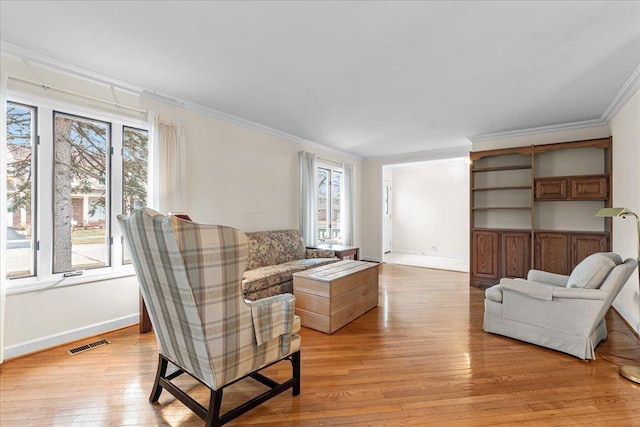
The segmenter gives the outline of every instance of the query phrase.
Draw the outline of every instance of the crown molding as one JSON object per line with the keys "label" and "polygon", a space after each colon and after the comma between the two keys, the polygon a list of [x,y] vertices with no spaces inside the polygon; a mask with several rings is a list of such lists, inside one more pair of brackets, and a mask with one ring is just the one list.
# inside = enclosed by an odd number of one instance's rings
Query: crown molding
{"label": "crown molding", "polygon": [[326,152],[353,160],[363,160],[360,156],[334,148],[255,122],[196,103],[179,99],[138,86],[58,59],[51,56],[30,50],[5,41],[0,41],[0,52],[4,55],[18,59],[28,63],[32,63],[85,80],[110,86],[136,94],[143,98],[151,99],[173,107],[180,108],[260,132]]}
{"label": "crown molding", "polygon": [[640,65],[638,65],[621,89],[602,115],[601,119],[606,121],[607,125],[619,111],[640,88]]}
{"label": "crown molding", "polygon": [[132,84],[112,77],[56,58],[42,53],[33,51],[13,44],[5,41],[0,41],[0,54],[23,61],[27,64],[32,63],[94,83],[98,83],[110,86],[139,95],[144,91],[144,88]]}
{"label": "crown molding", "polygon": [[531,135],[545,133],[571,130],[608,125],[619,111],[640,88],[640,65],[638,65],[617,94],[605,110],[599,119],[595,119],[583,121],[561,124],[537,127],[525,129],[470,136],[467,138],[474,143],[489,140]]}
{"label": "crown molding", "polygon": [[326,152],[342,156],[354,160],[363,160],[360,156],[309,140],[299,136],[292,134],[246,119],[230,114],[199,104],[188,101],[182,101],[181,104],[186,110],[198,113],[206,116],[267,134],[299,144],[307,146]]}
{"label": "crown molding", "polygon": [[457,146],[440,148],[432,150],[385,156],[367,157],[366,160],[371,161],[375,161],[385,165],[389,165],[412,162],[419,162],[433,160],[446,159],[460,157],[468,157],[471,150],[471,144],[466,144]]}
{"label": "crown molding", "polygon": [[499,139],[523,136],[546,133],[564,131],[608,125],[609,124],[602,119],[594,119],[590,120],[569,123],[543,126],[518,130],[499,132],[466,137],[474,143],[488,140]]}

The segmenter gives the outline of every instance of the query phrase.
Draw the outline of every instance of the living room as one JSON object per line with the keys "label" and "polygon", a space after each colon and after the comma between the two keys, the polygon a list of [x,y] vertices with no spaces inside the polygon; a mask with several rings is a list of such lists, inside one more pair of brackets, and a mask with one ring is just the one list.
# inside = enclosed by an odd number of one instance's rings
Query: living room
{"label": "living room", "polygon": [[[298,152],[305,151],[314,153],[317,157],[338,163],[345,162],[353,165],[355,188],[355,227],[353,235],[354,242],[360,249],[361,258],[378,262],[383,260],[383,218],[381,214],[383,204],[384,166],[426,160],[467,156],[472,151],[611,137],[613,141],[612,155],[613,206],[625,206],[637,212],[640,208],[640,177],[637,165],[640,160],[640,129],[637,124],[640,113],[640,75],[638,45],[638,17],[637,3],[611,3],[616,6],[596,3],[592,6],[577,3],[575,12],[572,8],[556,10],[559,22],[565,19],[576,28],[580,25],[568,16],[572,13],[592,21],[586,22],[584,31],[617,26],[619,32],[609,40],[601,33],[604,42],[587,38],[562,45],[563,49],[553,50],[555,60],[563,53],[567,55],[572,47],[581,54],[586,50],[593,49],[599,51],[599,57],[586,57],[585,63],[580,63],[580,56],[576,53],[576,67],[556,68],[547,62],[552,60],[545,56],[546,63],[522,72],[528,76],[525,80],[541,81],[550,74],[567,72],[563,79],[553,80],[557,87],[542,87],[534,84],[519,92],[514,86],[503,87],[493,86],[496,98],[509,105],[493,105],[490,97],[476,96],[470,91],[460,96],[457,88],[469,73],[473,76],[476,71],[461,72],[460,70],[486,67],[484,72],[499,74],[490,63],[499,57],[511,55],[519,49],[509,44],[501,45],[504,51],[495,52],[488,47],[479,57],[485,59],[485,63],[468,63],[462,53],[453,55],[455,76],[440,85],[448,87],[455,102],[442,98],[427,108],[413,110],[412,115],[419,118],[417,122],[430,122],[440,108],[450,110],[461,109],[456,115],[465,116],[471,113],[466,105],[502,112],[514,109],[515,113],[506,118],[497,114],[481,128],[470,126],[459,131],[460,139],[453,141],[439,141],[438,124],[434,125],[433,134],[426,134],[422,141],[408,149],[402,146],[400,140],[389,140],[364,154],[358,143],[377,139],[365,128],[360,135],[341,120],[339,115],[326,118],[319,116],[323,124],[305,129],[310,137],[318,134],[318,138],[295,136],[305,128],[297,122],[303,119],[295,114],[296,108],[302,109],[307,101],[319,109],[326,100],[320,97],[324,91],[330,93],[336,66],[323,61],[301,62],[297,71],[305,70],[315,78],[310,87],[321,88],[313,95],[321,98],[305,97],[297,98],[285,91],[271,91],[270,84],[275,85],[284,69],[290,66],[288,60],[279,63],[278,57],[266,55],[259,50],[270,44],[284,43],[289,35],[287,31],[278,32],[270,39],[266,28],[256,26],[261,19],[258,13],[246,15],[253,5],[245,4],[239,14],[247,20],[245,26],[265,29],[264,38],[259,44],[260,34],[245,40],[246,55],[260,56],[270,74],[248,89],[249,96],[235,98],[235,103],[254,106],[253,115],[241,116],[231,113],[240,107],[235,104],[207,104],[199,97],[198,88],[191,88],[191,99],[179,97],[181,84],[175,84],[176,93],[158,90],[151,82],[189,80],[188,74],[181,75],[163,71],[165,63],[156,64],[144,59],[147,52],[141,47],[129,49],[127,60],[140,65],[140,70],[130,76],[139,82],[148,80],[149,86],[115,77],[123,64],[117,55],[111,57],[112,67],[111,72],[84,59],[88,54],[78,47],[74,56],[57,56],[44,41],[51,40],[59,45],[70,43],[72,38],[82,38],[91,32],[87,31],[79,35],[72,31],[66,33],[55,25],[31,25],[27,12],[31,12],[45,22],[48,14],[60,14],[60,23],[65,22],[61,11],[66,9],[70,15],[72,11],[52,4],[28,2],[28,6],[18,6],[19,2],[2,1],[2,47],[1,70],[7,85],[7,101],[26,105],[36,105],[40,111],[61,111],[65,113],[86,116],[96,113],[106,117],[124,117],[132,127],[148,127],[147,113],[152,111],[162,117],[180,122],[185,141],[186,179],[185,207],[172,209],[186,212],[197,222],[229,225],[245,231],[288,229],[299,229],[300,192]],[[1,350],[6,361],[0,368],[5,370],[8,363],[30,354],[137,324],[139,311],[138,282],[131,269],[123,265],[121,271],[87,270],[80,276],[64,277],[60,274],[48,272],[53,249],[47,249],[46,242],[53,248],[53,238],[42,235],[44,231],[51,231],[52,225],[47,223],[51,209],[47,208],[37,217],[41,220],[40,255],[36,279],[4,280],[6,270],[2,270],[3,322]],[[628,333],[640,332],[640,307],[638,303],[638,278],[634,275],[620,293],[613,305],[623,322],[629,323]],[[613,220],[613,250],[627,258],[636,254],[635,228],[632,221]],[[434,282],[452,282],[454,288],[465,282],[466,287],[459,305],[450,300],[451,305],[470,316],[479,308],[468,301],[473,297],[480,300],[476,289],[467,291],[468,281],[466,277],[447,276],[445,272],[435,272]],[[302,336],[303,360],[305,347],[326,346],[327,351],[335,345],[343,352],[354,351],[353,346],[338,342],[340,334],[325,337],[319,334],[308,333]],[[183,69],[202,68],[200,43],[194,42],[183,47],[181,55],[166,61],[179,64]],[[337,73],[353,73],[352,81],[365,74],[368,68],[382,67],[385,60],[373,61],[379,52],[375,48],[363,62],[370,61],[368,67],[347,63]],[[403,316],[381,296],[376,320],[362,325],[365,330],[390,322],[389,317]],[[213,71],[201,87],[238,86],[243,84],[241,75],[217,75]],[[464,10],[466,3],[452,4],[450,9],[421,11],[428,16],[439,16],[460,13],[466,23],[473,21]],[[386,13],[401,13],[390,5],[388,9],[378,10],[373,21],[362,38],[371,37],[373,27],[387,23]],[[588,92],[587,98],[575,98],[580,102],[598,104],[591,110],[581,103],[571,104],[568,97],[543,98],[567,91],[573,94],[583,91]],[[83,10],[90,15],[103,13],[115,21],[113,7],[107,2],[93,12],[84,2],[74,14]],[[49,168],[41,171],[39,181],[40,192],[50,191],[53,171]],[[143,36],[138,33],[123,31],[117,40],[119,49]],[[281,112],[269,113],[270,104],[292,104],[293,114],[283,117],[278,116]],[[111,230],[115,248],[121,241],[122,234],[115,221],[116,212],[110,212]],[[282,395],[275,411],[295,413],[290,396]],[[400,282],[412,283],[421,281],[405,270],[392,270],[381,277],[397,275],[404,277]],[[592,367],[574,366],[580,362],[568,356],[556,362],[561,365],[572,365],[572,369],[597,370]],[[551,27],[559,24],[554,20],[545,21],[548,12],[540,10],[531,19],[535,22],[546,22]],[[541,56],[543,47],[548,48],[568,36],[557,30],[553,33],[557,38],[538,48]],[[405,99],[410,104],[414,87],[403,87],[396,99]],[[351,4],[342,12],[346,20],[359,12],[357,8],[363,5]],[[400,298],[393,303],[413,304],[389,287],[388,293],[393,298]],[[366,346],[366,340],[358,340],[356,330],[347,330],[349,338],[359,345]],[[42,45],[20,33],[25,27],[34,32],[34,38],[40,38]],[[605,70],[617,79],[604,81],[597,79],[601,70]],[[319,350],[307,366],[323,367],[318,360],[323,355]],[[617,385],[616,391],[632,394],[636,390],[633,386]],[[88,98],[107,100],[115,104],[130,106],[138,110],[128,110]],[[535,122],[528,120],[527,113],[532,114],[547,109],[550,114],[537,116]],[[379,87],[384,74],[368,81],[369,87]],[[432,302],[424,302],[435,313],[444,316],[447,311],[438,309]],[[349,104],[350,109],[367,112],[367,104]],[[385,110],[389,120],[400,118],[407,113],[396,114],[393,110]],[[515,341],[508,344],[504,340],[499,342],[505,347],[530,346]],[[317,395],[317,402],[306,409],[321,411],[322,401]],[[401,80],[404,72],[396,70],[386,78]],[[304,13],[304,3],[296,4],[292,13]],[[237,52],[229,52],[225,60],[231,62],[237,60]],[[288,420],[291,424],[310,425],[291,416]],[[606,67],[607,61],[618,64],[617,73]],[[291,128],[276,126],[283,122],[290,122],[300,126]],[[113,260],[122,258],[122,249],[111,254]],[[500,356],[490,348],[486,355],[487,359]],[[517,24],[510,24],[503,31],[517,31]],[[490,43],[496,42],[488,28],[480,27],[488,33]],[[52,126],[50,117],[48,123],[42,121],[38,125],[43,128]],[[464,46],[465,41],[451,40],[456,47]],[[325,51],[309,49],[309,55],[317,55]],[[415,324],[410,329],[424,339]],[[215,22],[223,28],[234,28],[231,22],[227,27],[220,21]],[[141,384],[145,395],[152,385]],[[95,50],[105,49],[109,46],[96,44]],[[594,7],[587,12],[578,9],[583,6]],[[405,292],[417,292],[421,291],[410,286]],[[376,43],[381,43],[387,37],[375,37]],[[358,422],[375,424],[375,418]],[[545,370],[542,362],[532,369]],[[334,14],[323,15],[333,25],[339,24],[328,19]],[[224,45],[225,37],[213,39]],[[376,120],[366,118],[375,129]],[[515,127],[507,125],[510,120],[519,125]],[[138,4],[139,8],[151,7],[149,4]],[[66,3],[64,7],[73,8],[74,3]],[[327,72],[326,80],[322,80],[322,71]],[[394,329],[395,334],[402,334],[402,329]],[[350,424],[348,417],[339,422]],[[436,32],[424,35],[436,38]],[[128,343],[136,343],[135,338],[130,337]],[[431,78],[445,78],[438,73]],[[335,140],[345,141],[336,147]],[[394,146],[405,149],[393,152]],[[147,347],[153,345],[141,338]],[[340,389],[346,396],[350,390]],[[146,396],[139,398],[146,405]],[[264,3],[260,7],[268,8],[270,4]],[[287,24],[286,15],[280,23]],[[148,363],[153,370],[154,359]],[[380,351],[390,351],[382,345]],[[140,11],[132,8],[131,15]],[[469,102],[457,101],[467,97]],[[253,117],[264,117],[263,122]],[[48,142],[41,138],[43,147]],[[528,38],[537,38],[536,32]],[[563,117],[560,122],[554,114]],[[409,21],[417,27],[419,22]],[[446,216],[446,206],[441,213]],[[409,52],[412,48],[402,45]],[[329,369],[330,361],[323,368]],[[526,105],[518,109],[520,102]],[[540,406],[551,403],[539,402]],[[419,294],[428,299],[428,294]],[[356,65],[364,67],[350,69]],[[434,66],[426,63],[425,68]],[[196,422],[186,416],[189,422]],[[253,417],[251,423],[258,423]],[[28,82],[38,82],[39,86]],[[563,391],[558,389],[556,396]],[[394,282],[396,288],[401,284]],[[438,369],[435,363],[432,369]],[[394,402],[387,409],[391,410]],[[151,49],[148,54],[153,57]]]}

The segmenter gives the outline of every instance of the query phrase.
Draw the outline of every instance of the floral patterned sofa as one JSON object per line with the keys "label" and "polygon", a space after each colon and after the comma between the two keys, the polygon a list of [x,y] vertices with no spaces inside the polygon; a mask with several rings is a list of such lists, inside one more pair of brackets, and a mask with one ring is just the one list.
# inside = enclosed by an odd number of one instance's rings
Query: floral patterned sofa
{"label": "floral patterned sofa", "polygon": [[244,299],[255,300],[275,295],[293,292],[293,273],[333,262],[339,261],[332,250],[307,249],[300,232],[296,230],[276,230],[272,231],[247,232],[249,251],[247,265],[243,276],[242,287]]}

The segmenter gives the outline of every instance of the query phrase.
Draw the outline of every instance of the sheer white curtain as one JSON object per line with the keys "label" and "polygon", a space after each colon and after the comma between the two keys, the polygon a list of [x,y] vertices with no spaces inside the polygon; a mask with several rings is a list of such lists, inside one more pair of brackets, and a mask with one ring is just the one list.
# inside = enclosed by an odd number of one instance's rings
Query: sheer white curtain
{"label": "sheer white curtain", "polygon": [[151,130],[151,166],[149,170],[149,179],[151,194],[149,201],[149,206],[163,213],[174,212],[188,212],[187,199],[185,143],[180,120],[174,118],[166,119],[154,112],[150,112]]}
{"label": "sheer white curtain", "polygon": [[7,246],[6,241],[6,237],[8,219],[7,204],[7,189],[6,185],[7,181],[7,130],[7,98],[6,94],[7,90],[8,72],[2,72],[0,83],[0,186],[0,199],[2,202],[0,210],[0,364],[4,359],[4,342],[5,320],[5,307],[6,287],[7,283],[6,276],[7,272],[5,263]]}
{"label": "sheer white curtain", "polygon": [[355,205],[354,199],[355,195],[354,177],[353,170],[353,165],[348,163],[342,163],[341,165],[343,173],[343,183],[341,203],[341,226],[342,244],[349,246],[354,245],[355,215],[354,216]]}
{"label": "sheer white curtain", "polygon": [[300,228],[304,241],[307,246],[313,246],[316,244],[317,224],[317,213],[316,190],[315,180],[316,176],[316,156],[312,153],[302,151],[299,152],[300,186],[300,215],[299,213]]}

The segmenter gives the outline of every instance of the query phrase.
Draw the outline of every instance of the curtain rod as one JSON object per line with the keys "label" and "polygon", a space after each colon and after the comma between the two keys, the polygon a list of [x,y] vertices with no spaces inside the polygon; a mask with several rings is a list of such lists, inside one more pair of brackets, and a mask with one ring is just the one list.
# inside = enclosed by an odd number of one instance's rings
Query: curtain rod
{"label": "curtain rod", "polygon": [[129,106],[116,102],[111,101],[96,97],[60,88],[55,87],[23,78],[12,76],[10,74],[9,79],[40,87],[46,91],[50,90],[74,96],[79,97],[109,105],[116,107],[118,109],[124,109],[136,112],[143,114],[147,114],[149,111]]}

